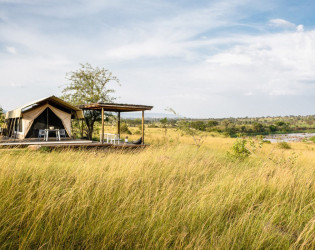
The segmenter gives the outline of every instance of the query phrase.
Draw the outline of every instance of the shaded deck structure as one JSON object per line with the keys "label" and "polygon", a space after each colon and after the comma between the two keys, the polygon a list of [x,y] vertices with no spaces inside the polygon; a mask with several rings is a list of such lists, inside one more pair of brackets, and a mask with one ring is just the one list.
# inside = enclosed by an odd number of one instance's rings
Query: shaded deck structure
{"label": "shaded deck structure", "polygon": [[152,106],[140,105],[128,104],[106,103],[94,103],[90,104],[86,104],[80,105],[77,107],[83,110],[96,110],[101,112],[102,119],[101,140],[101,144],[104,144],[104,134],[105,120],[105,116],[104,112],[117,112],[117,116],[118,120],[117,125],[117,133],[120,139],[120,114],[123,112],[142,112],[142,145],[144,145],[144,138],[145,134],[144,132],[145,128],[144,123],[144,112],[150,110],[154,107]]}

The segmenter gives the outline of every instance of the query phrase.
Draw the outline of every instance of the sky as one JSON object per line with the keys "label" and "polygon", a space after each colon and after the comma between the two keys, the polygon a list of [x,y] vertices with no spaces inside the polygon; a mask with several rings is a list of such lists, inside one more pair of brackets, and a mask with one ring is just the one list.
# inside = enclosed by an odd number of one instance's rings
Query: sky
{"label": "sky", "polygon": [[6,110],[13,109],[31,101],[52,95],[59,96],[67,81],[65,77],[67,72],[78,70],[81,63],[89,63],[94,66],[105,67],[120,79],[121,87],[112,82],[108,87],[116,89],[117,102],[151,105],[155,106],[152,112],[165,113],[167,108],[173,108],[179,115],[195,118],[248,117],[286,115],[311,115],[315,113],[315,0],[232,0],[208,1],[176,0],[172,1],[136,0],[131,1],[119,0],[88,0],[0,0],[0,105]]}

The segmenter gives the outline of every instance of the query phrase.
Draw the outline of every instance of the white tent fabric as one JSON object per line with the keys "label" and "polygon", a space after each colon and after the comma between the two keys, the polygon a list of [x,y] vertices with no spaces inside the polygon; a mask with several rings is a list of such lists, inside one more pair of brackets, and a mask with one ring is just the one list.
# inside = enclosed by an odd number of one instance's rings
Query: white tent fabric
{"label": "white tent fabric", "polygon": [[52,101],[65,107],[68,109],[73,110],[75,115],[77,119],[84,119],[84,115],[82,110],[66,102],[59,98],[54,96],[50,96],[50,97],[43,98],[39,100],[35,101],[32,102],[14,110],[8,111],[6,114],[6,119],[10,119],[19,118],[23,115],[22,114],[26,108],[29,108],[35,105],[41,105],[44,101],[49,102],[47,101]]}
{"label": "white tent fabric", "polygon": [[22,116],[23,125],[24,129],[23,138],[25,138],[31,127],[34,121],[46,108],[50,108],[55,115],[62,121],[63,125],[69,136],[71,136],[71,114],[67,113],[56,108],[49,104],[44,104],[46,105],[40,106],[37,108],[23,113]]}

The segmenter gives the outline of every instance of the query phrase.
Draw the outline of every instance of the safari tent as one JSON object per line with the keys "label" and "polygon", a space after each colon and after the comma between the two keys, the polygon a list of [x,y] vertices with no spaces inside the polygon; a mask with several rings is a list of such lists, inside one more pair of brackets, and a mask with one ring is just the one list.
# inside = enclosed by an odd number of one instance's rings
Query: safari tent
{"label": "safari tent", "polygon": [[71,119],[84,119],[83,111],[77,107],[73,106],[59,98],[54,96],[50,96],[33,102],[11,111],[6,112],[6,118],[7,130],[8,136],[13,136],[18,139],[33,138],[37,138],[40,129],[48,129],[49,127],[53,127],[57,129],[65,129],[67,136],[71,138]]}

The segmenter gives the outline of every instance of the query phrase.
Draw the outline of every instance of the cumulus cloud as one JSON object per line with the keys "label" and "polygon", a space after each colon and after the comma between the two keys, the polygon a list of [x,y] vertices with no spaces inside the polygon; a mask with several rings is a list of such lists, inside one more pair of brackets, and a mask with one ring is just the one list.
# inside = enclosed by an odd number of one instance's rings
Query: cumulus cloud
{"label": "cumulus cloud", "polygon": [[13,54],[17,54],[17,52],[16,48],[11,46],[7,46],[6,49],[8,53]]}
{"label": "cumulus cloud", "polygon": [[[91,4],[83,1],[72,1],[56,6],[50,0],[43,3],[23,5],[24,16],[6,14],[6,23],[0,23],[0,44],[6,50],[0,50],[0,73],[2,77],[0,99],[6,104],[8,109],[47,95],[60,93],[59,86],[65,83],[64,74],[79,67],[79,63],[89,62],[94,65],[105,66],[121,79],[122,86],[117,93],[124,102],[153,104],[158,112],[163,112],[166,106],[170,106],[184,116],[226,116],[274,114],[287,111],[280,105],[285,98],[300,98],[304,100],[315,92],[315,60],[315,31],[307,29],[283,19],[274,19],[264,23],[243,23],[247,18],[268,8],[273,9],[273,1],[238,1],[234,0],[214,1],[210,4],[182,9],[172,2],[135,1],[131,4],[126,1],[115,1],[115,4],[93,0]],[[13,86],[17,97],[14,101],[10,96]],[[294,108],[294,105],[287,101],[288,107]],[[21,91],[19,86],[26,86]],[[14,2],[19,5],[20,0]]]}

